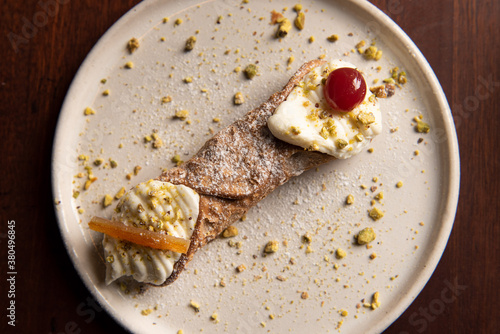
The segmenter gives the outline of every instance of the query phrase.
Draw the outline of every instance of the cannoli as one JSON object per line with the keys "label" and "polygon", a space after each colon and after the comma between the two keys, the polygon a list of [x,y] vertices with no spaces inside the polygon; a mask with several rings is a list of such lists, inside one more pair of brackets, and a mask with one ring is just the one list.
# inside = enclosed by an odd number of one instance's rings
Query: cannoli
{"label": "cannoli", "polygon": [[112,233],[105,234],[103,241],[107,269],[106,280],[108,284],[122,276],[132,276],[138,281],[160,286],[168,285],[176,280],[197,251],[220,234],[277,187],[307,170],[338,158],[346,158],[359,152],[381,129],[380,111],[376,99],[364,87],[360,101],[350,110],[336,110],[332,108],[328,93],[323,92],[332,71],[338,68],[355,68],[351,64],[341,61],[313,60],[301,66],[281,91],[274,94],[265,102],[216,134],[190,159],[178,166],[163,173],[156,179],[141,183],[126,194],[117,205],[112,219],[132,228],[148,230],[159,235],[166,235],[188,241],[187,249],[181,253],[170,248],[158,249],[154,246],[128,241],[133,239],[114,237]]}

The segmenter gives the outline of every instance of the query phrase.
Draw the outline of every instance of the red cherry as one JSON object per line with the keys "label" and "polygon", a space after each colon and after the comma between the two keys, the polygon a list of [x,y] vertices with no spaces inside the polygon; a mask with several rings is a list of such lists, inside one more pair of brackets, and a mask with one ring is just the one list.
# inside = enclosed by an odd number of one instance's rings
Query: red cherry
{"label": "red cherry", "polygon": [[367,88],[366,83],[361,73],[355,69],[351,68],[338,68],[330,73],[326,81],[324,89],[324,95],[328,104],[335,110],[343,112],[349,112],[359,105],[365,98]]}

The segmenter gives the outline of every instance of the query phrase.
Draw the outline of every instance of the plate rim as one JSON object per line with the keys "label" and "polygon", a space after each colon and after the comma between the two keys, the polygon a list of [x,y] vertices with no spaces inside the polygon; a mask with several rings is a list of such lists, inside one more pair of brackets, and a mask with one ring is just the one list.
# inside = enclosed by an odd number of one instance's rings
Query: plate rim
{"label": "plate rim", "polygon": [[[458,204],[460,184],[460,159],[457,135],[448,101],[436,76],[430,65],[416,45],[404,31],[388,16],[381,10],[371,3],[365,0],[346,0],[361,9],[392,32],[396,39],[404,43],[408,51],[412,53],[414,59],[436,95],[443,118],[449,156],[448,164],[444,167],[449,173],[448,196],[443,208],[442,223],[433,249],[425,266],[415,278],[414,282],[391,311],[387,312],[372,328],[371,333],[380,333],[397,320],[408,308],[420,293],[428,282],[442,257],[452,231]],[[78,85],[84,78],[87,71],[91,69],[93,64],[99,55],[99,51],[115,33],[119,32],[128,21],[139,15],[149,7],[155,5],[159,0],[146,0],[131,8],[110,27],[99,39],[85,58],[73,78],[63,102],[58,118],[52,147],[51,178],[52,194],[55,199],[60,199],[60,192],[58,179],[56,171],[57,162],[62,161],[57,148],[63,137],[63,127],[69,114],[68,110],[73,95],[78,94],[77,89]],[[78,256],[73,250],[69,236],[66,229],[64,210],[59,210],[55,202],[54,208],[60,233],[67,252],[78,274],[87,288],[114,320],[126,330],[136,332],[140,330],[140,326],[128,321],[119,315],[115,309],[99,291],[82,269],[78,264]]]}

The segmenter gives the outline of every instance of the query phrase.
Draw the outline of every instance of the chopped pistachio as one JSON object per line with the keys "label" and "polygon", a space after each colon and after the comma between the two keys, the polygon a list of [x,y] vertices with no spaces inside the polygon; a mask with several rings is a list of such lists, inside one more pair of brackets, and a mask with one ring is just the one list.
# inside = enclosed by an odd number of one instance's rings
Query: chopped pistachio
{"label": "chopped pistachio", "polygon": [[352,205],[354,202],[354,196],[351,194],[349,194],[346,199],[346,204],[348,205]]}
{"label": "chopped pistachio", "polygon": [[340,312],[341,316],[346,317],[348,315],[348,311],[346,310],[340,310]]}
{"label": "chopped pistachio", "polygon": [[172,97],[170,96],[164,96],[166,97],[162,97],[161,102],[163,104],[168,103],[172,101]]}
{"label": "chopped pistachio", "polygon": [[80,194],[80,192],[76,190],[73,190],[73,198],[77,199]]}
{"label": "chopped pistachio", "polygon": [[193,79],[192,77],[186,77],[182,80],[186,83],[192,83]]}
{"label": "chopped pistachio", "polygon": [[375,232],[374,231],[371,227],[366,227],[368,228],[365,228],[358,233],[357,239],[357,243],[360,245],[364,245],[369,243],[374,240],[375,240],[376,236]]}
{"label": "chopped pistachio", "polygon": [[169,21],[169,17],[164,17],[162,20],[163,23],[168,23]]}
{"label": "chopped pistachio", "polygon": [[245,101],[243,94],[241,92],[237,92],[234,96],[234,104],[236,105],[240,105],[244,103]]}
{"label": "chopped pistachio", "polygon": [[305,16],[304,12],[300,11],[301,12],[298,12],[297,16],[294,21],[294,23],[297,29],[302,30],[304,29],[305,20]]}
{"label": "chopped pistachio", "polygon": [[276,240],[272,240],[267,243],[265,247],[264,252],[269,254],[270,253],[274,253],[278,251],[279,246],[279,242]]}
{"label": "chopped pistachio", "polygon": [[430,125],[420,120],[417,120],[417,125],[415,126],[415,130],[420,133],[428,133],[430,130]]}
{"label": "chopped pistachio", "polygon": [[177,110],[174,117],[179,119],[182,120],[186,120],[189,115],[189,111],[187,110]]}
{"label": "chopped pistachio", "polygon": [[308,40],[310,42],[308,43],[313,43],[315,41],[315,37],[314,36],[310,36]]}
{"label": "chopped pistachio", "polygon": [[129,61],[130,62],[125,63],[125,68],[130,69],[132,69],[134,66],[133,62]]}
{"label": "chopped pistachio", "polygon": [[293,55],[291,56],[290,56],[287,62],[288,65],[290,65],[294,62],[295,58]]}
{"label": "chopped pistachio", "polygon": [[130,39],[127,44],[127,48],[129,52],[129,53],[133,54],[132,53],[139,48],[139,41],[135,37],[131,39]]}
{"label": "chopped pistachio", "polygon": [[113,197],[111,195],[107,194],[106,194],[103,199],[103,206],[106,207],[112,204]]}
{"label": "chopped pistachio", "polygon": [[361,41],[355,45],[355,48],[358,49],[364,47],[366,44],[365,40],[363,40]]}
{"label": "chopped pistachio", "polygon": [[335,34],[328,36],[327,39],[329,42],[336,42],[339,38],[340,37],[336,34]]}
{"label": "chopped pistachio", "polygon": [[375,122],[375,117],[373,113],[369,112],[361,112],[357,117],[358,121],[364,125],[368,125],[371,124]]}
{"label": "chopped pistachio", "polygon": [[366,59],[368,60],[375,59],[375,58],[377,51],[377,47],[373,46],[370,46],[365,50],[363,54],[365,58]]}
{"label": "chopped pistachio", "polygon": [[143,169],[142,168],[141,166],[135,166],[134,169],[134,175],[138,175],[139,171]]}
{"label": "chopped pistachio", "polygon": [[278,29],[276,33],[276,37],[278,38],[282,38],[286,36],[290,30],[292,26],[290,21],[286,18],[282,18],[279,23],[279,25]]}
{"label": "chopped pistachio", "polygon": [[374,60],[376,60],[377,61],[381,59],[382,55],[382,50],[378,50],[375,54],[374,56]]}
{"label": "chopped pistachio", "polygon": [[378,193],[375,197],[375,199],[380,200],[384,198],[383,192]]}
{"label": "chopped pistachio", "polygon": [[196,311],[194,312],[199,312],[200,310],[200,304],[193,300],[191,300],[190,303],[190,307],[191,307]]}
{"label": "chopped pistachio", "polygon": [[240,265],[236,268],[237,272],[244,272],[242,271],[246,270],[246,266],[243,264]]}
{"label": "chopped pistachio", "polygon": [[181,159],[180,155],[177,154],[173,156],[171,160],[172,162],[178,164],[176,165],[180,165],[183,161]]}
{"label": "chopped pistachio", "polygon": [[362,134],[357,134],[355,137],[356,141],[361,142],[362,142],[364,138]]}
{"label": "chopped pistachio", "polygon": [[398,181],[396,184],[396,185],[397,188],[401,188],[403,186],[403,182],[402,181]]}
{"label": "chopped pistachio", "polygon": [[311,243],[312,241],[312,236],[308,233],[310,232],[306,232],[302,237],[303,242],[307,243]]}
{"label": "chopped pistachio", "polygon": [[300,128],[299,128],[295,126],[291,126],[290,129],[291,133],[294,133],[292,134],[297,135],[301,133],[301,132]]}
{"label": "chopped pistachio", "polygon": [[249,64],[245,69],[244,71],[245,75],[248,79],[253,79],[257,73],[257,66],[254,64]]}
{"label": "chopped pistachio", "polygon": [[96,166],[100,166],[103,162],[104,160],[101,158],[96,158],[98,159],[94,160],[94,165]]}
{"label": "chopped pistachio", "polygon": [[299,12],[302,10],[302,5],[300,4],[296,4],[293,8],[294,11]]}
{"label": "chopped pistachio", "polygon": [[348,144],[348,142],[342,139],[337,139],[335,142],[336,147],[340,149],[344,149]]}
{"label": "chopped pistachio", "polygon": [[233,237],[238,235],[238,230],[235,226],[231,225],[227,227],[222,234],[222,235],[224,238],[228,238]]}
{"label": "chopped pistachio", "polygon": [[117,193],[115,196],[115,199],[119,199],[124,195],[126,191],[125,187],[122,187]]}
{"label": "chopped pistachio", "polygon": [[175,26],[177,26],[183,23],[183,20],[179,18],[175,20],[174,25]]}
{"label": "chopped pistachio", "polygon": [[384,216],[384,213],[379,209],[375,207],[369,211],[369,216],[375,221],[379,220],[380,219]]}
{"label": "chopped pistachio", "polygon": [[109,96],[110,95],[110,91],[111,90],[107,89],[103,91],[102,95],[105,96]]}
{"label": "chopped pistachio", "polygon": [[379,300],[379,291],[375,292],[372,298],[371,308],[374,310],[377,309],[380,305],[381,304]]}
{"label": "chopped pistachio", "polygon": [[336,257],[337,259],[341,259],[345,258],[345,257],[347,254],[343,249],[339,248],[336,251]]}
{"label": "chopped pistachio", "polygon": [[84,115],[88,116],[89,115],[93,115],[95,114],[95,110],[91,109],[93,108],[87,107],[84,110]]}
{"label": "chopped pistachio", "polygon": [[191,36],[186,40],[185,49],[186,51],[190,51],[193,50],[197,40],[195,36]]}

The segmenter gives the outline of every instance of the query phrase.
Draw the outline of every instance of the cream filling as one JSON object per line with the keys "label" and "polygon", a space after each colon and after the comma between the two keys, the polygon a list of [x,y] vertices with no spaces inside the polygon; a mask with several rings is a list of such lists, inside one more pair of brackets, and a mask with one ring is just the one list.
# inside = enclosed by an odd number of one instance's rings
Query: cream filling
{"label": "cream filling", "polygon": [[[120,221],[129,226],[139,227],[189,240],[194,230],[199,212],[199,205],[200,197],[195,191],[188,187],[155,180],[149,180],[138,185],[123,196],[117,206],[113,215],[112,220]],[[136,281],[160,285],[171,275],[174,265],[179,259],[182,254],[171,251],[155,249],[127,242],[105,235],[103,241],[104,252],[106,261],[106,283],[109,284],[123,276],[132,276]]]}
{"label": "cream filling", "polygon": [[323,93],[324,85],[322,81],[327,78],[329,73],[338,68],[345,67],[356,68],[353,64],[340,60],[332,60],[322,65],[317,67],[310,71],[292,91],[285,102],[278,106],[274,114],[268,120],[268,127],[274,136],[286,142],[311,150],[319,151],[334,156],[339,159],[346,159],[362,151],[375,136],[382,132],[382,117],[377,99],[368,89],[362,103],[353,110],[347,113],[335,111],[328,105]]}

